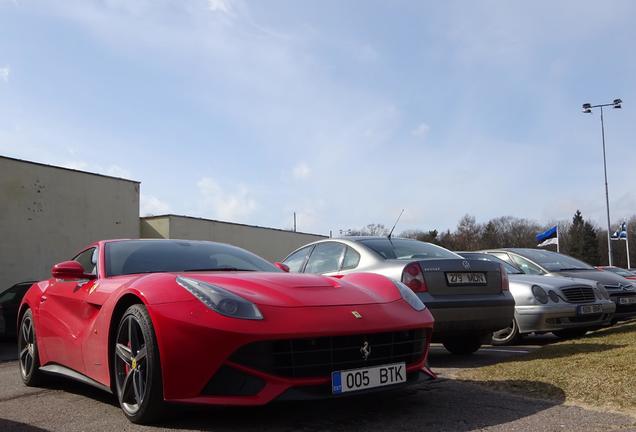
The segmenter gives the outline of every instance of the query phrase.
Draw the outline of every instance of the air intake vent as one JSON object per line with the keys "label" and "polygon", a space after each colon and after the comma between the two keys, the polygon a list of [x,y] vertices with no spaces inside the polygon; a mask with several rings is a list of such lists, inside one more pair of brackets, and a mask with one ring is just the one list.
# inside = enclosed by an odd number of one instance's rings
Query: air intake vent
{"label": "air intake vent", "polygon": [[230,359],[234,362],[275,375],[290,377],[313,377],[326,376],[335,371],[393,363],[404,362],[408,365],[415,363],[422,358],[426,345],[426,334],[424,328],[397,332],[314,338],[255,342],[245,346],[238,350]]}

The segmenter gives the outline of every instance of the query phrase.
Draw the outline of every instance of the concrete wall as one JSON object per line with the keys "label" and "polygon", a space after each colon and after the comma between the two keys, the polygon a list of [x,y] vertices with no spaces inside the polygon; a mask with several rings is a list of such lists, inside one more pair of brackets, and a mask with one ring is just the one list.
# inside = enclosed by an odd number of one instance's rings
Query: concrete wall
{"label": "concrete wall", "polygon": [[0,289],[22,281],[47,278],[53,264],[70,258],[81,248],[93,241],[108,238],[139,238],[139,183],[133,181],[34,163],[0,156]]}
{"label": "concrete wall", "polygon": [[313,241],[324,239],[324,236],[256,226],[239,224],[175,215],[164,215],[141,218],[141,238],[166,238],[216,241],[231,244],[248,250],[270,261],[279,261],[296,248]]}

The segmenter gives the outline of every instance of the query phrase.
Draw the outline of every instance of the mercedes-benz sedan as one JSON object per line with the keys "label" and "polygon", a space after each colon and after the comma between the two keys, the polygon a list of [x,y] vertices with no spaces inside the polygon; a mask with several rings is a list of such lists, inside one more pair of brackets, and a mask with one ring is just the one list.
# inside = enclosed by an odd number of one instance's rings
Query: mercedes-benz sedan
{"label": "mercedes-benz sedan", "polygon": [[503,264],[509,276],[511,293],[514,297],[516,305],[514,318],[508,326],[493,333],[492,344],[497,345],[513,344],[526,334],[551,332],[557,336],[565,338],[583,336],[588,332],[610,324],[616,307],[603,287],[590,280],[565,277],[553,277],[526,274],[516,267],[490,254],[474,252],[458,252],[467,259],[483,259]]}
{"label": "mercedes-benz sedan", "polygon": [[616,304],[616,310],[613,320],[619,320],[629,319],[636,316],[636,284],[615,273],[600,270],[584,262],[566,255],[546,250],[526,248],[505,248],[485,251],[513,264],[527,274],[571,277],[590,280],[600,283],[608,292],[612,301]]}

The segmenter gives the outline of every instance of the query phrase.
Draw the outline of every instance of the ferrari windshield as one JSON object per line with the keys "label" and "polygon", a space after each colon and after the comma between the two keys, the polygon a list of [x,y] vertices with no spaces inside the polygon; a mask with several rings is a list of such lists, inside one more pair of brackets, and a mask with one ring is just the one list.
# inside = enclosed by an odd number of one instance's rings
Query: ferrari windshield
{"label": "ferrari windshield", "polygon": [[507,274],[523,274],[525,273],[511,264],[503,260],[498,258],[495,256],[483,253],[461,253],[459,254],[468,259],[475,260],[481,260],[495,262],[503,265],[504,269],[505,269]]}
{"label": "ferrari windshield", "polygon": [[462,257],[446,249],[432,244],[415,240],[401,239],[373,238],[360,240],[358,241],[368,247],[386,259],[457,259]]}
{"label": "ferrari windshield", "polygon": [[105,243],[105,264],[107,276],[113,276],[142,273],[204,271],[253,271],[280,272],[278,268],[256,255],[236,247],[219,243],[200,241],[172,240],[124,240]]}
{"label": "ferrari windshield", "polygon": [[559,271],[582,270],[592,270],[595,268],[584,262],[566,255],[549,251],[529,249],[524,249],[519,251],[513,250],[513,251],[533,261],[549,271]]}

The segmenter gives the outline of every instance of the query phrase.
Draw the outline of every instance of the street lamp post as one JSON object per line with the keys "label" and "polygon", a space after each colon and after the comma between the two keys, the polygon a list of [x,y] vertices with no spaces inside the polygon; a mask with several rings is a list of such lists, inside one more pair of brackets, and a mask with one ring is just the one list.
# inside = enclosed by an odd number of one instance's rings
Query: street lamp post
{"label": "street lamp post", "polygon": [[606,150],[604,130],[603,108],[606,107],[611,106],[616,109],[620,109],[622,106],[622,99],[615,99],[612,103],[593,105],[589,103],[584,103],[582,106],[584,113],[592,113],[592,108],[600,108],[601,112],[602,141],[605,189],[606,207],[607,215],[607,232],[608,254],[608,260],[609,266],[612,266],[611,236],[609,202],[606,157]]}

